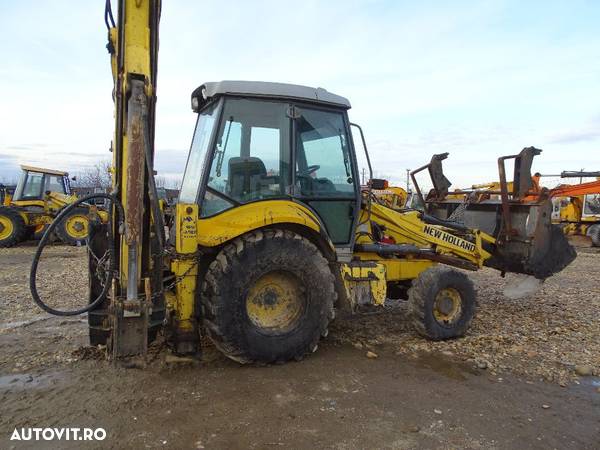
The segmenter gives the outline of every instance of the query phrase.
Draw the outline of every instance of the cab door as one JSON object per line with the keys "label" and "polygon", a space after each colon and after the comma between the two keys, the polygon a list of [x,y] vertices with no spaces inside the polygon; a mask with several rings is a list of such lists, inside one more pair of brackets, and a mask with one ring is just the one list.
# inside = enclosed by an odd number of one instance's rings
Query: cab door
{"label": "cab door", "polygon": [[348,128],[345,111],[312,108],[304,106],[295,106],[294,111],[295,170],[293,174],[294,196],[311,207],[321,218],[333,243],[339,247],[350,247],[353,243],[355,223],[357,219],[360,205],[360,188],[356,174],[356,163]]}

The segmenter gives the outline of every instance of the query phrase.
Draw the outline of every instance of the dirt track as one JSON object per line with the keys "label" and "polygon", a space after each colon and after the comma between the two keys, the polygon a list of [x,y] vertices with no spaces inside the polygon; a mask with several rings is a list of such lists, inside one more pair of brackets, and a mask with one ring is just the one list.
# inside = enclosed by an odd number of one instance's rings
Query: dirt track
{"label": "dirt track", "polygon": [[[87,331],[84,318],[63,319],[45,316],[31,305],[25,286],[33,247],[0,251],[0,413],[0,448],[55,448],[57,443],[42,442],[27,446],[7,440],[15,427],[93,426],[106,428],[109,437],[103,442],[84,445],[90,448],[349,448],[549,448],[596,449],[600,441],[600,379],[576,376],[575,365],[600,370],[600,325],[596,314],[600,307],[598,284],[600,253],[584,252],[568,270],[546,283],[541,293],[520,302],[501,299],[502,280],[491,270],[472,275],[478,287],[480,307],[471,332],[462,340],[433,344],[416,337],[407,326],[403,305],[396,305],[386,312],[337,321],[317,352],[302,362],[270,367],[242,367],[226,359],[209,346],[205,348],[204,362],[191,364],[164,362],[168,352],[156,345],[146,370],[117,368],[97,357],[99,352],[85,348]],[[86,287],[81,249],[55,246],[40,278],[45,291],[62,307],[77,302],[72,294]],[[79,267],[80,276],[68,276],[72,267]],[[379,356],[372,360],[365,356],[368,349]]]}

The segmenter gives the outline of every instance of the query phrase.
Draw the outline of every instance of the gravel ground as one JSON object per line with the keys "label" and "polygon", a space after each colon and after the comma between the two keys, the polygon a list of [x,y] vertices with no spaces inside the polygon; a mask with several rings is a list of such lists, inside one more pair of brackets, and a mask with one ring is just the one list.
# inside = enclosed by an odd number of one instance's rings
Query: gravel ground
{"label": "gravel ground", "polygon": [[[440,353],[451,359],[467,362],[494,375],[507,371],[522,376],[538,378],[563,385],[579,381],[579,374],[600,374],[600,322],[597,318],[597,312],[600,308],[600,253],[592,249],[581,249],[575,262],[559,274],[547,280],[536,294],[520,300],[507,299],[502,293],[507,281],[491,268],[470,274],[477,288],[479,305],[471,329],[464,338],[441,342],[429,342],[413,333],[406,317],[406,302],[395,302],[381,310],[335,321],[332,326],[330,340],[341,342],[348,342],[360,349],[377,353],[377,346],[391,347],[399,354],[418,356],[423,353]],[[54,246],[47,249],[41,263],[38,277],[41,295],[53,306],[60,308],[73,308],[85,303],[87,284],[85,249],[65,246]],[[5,333],[19,326],[48,318],[32,303],[28,285],[29,266],[36,247],[28,246],[1,250],[0,259],[3,269],[0,273],[0,333]],[[61,354],[60,359],[70,359],[67,355]]]}
{"label": "gravel ground", "polygon": [[[40,261],[37,278],[38,282],[38,290],[41,296],[50,306],[60,309],[71,309],[86,303],[88,280],[86,251],[84,247],[75,247],[63,245],[47,246]],[[43,313],[32,301],[29,286],[29,280],[30,268],[36,248],[31,242],[23,246],[0,249],[0,299],[0,323],[5,322],[25,321],[37,318]]]}
{"label": "gravel ground", "polygon": [[399,354],[417,355],[421,353],[439,352],[450,358],[468,362],[495,375],[506,370],[518,375],[538,378],[564,386],[571,382],[578,383],[580,375],[600,375],[600,322],[596,313],[600,310],[600,253],[594,249],[581,249],[576,260],[562,272],[546,281],[538,292],[523,299],[516,300],[505,298],[503,291],[511,275],[504,280],[497,271],[487,268],[479,272],[469,274],[476,286],[479,305],[470,330],[464,338],[439,342],[426,341],[410,331],[410,325],[403,319],[406,315],[406,304],[395,305],[384,313],[356,317],[350,320],[336,324],[333,333],[338,339],[350,341],[358,348],[374,351],[377,346],[384,344],[393,346]]}
{"label": "gravel ground", "polygon": [[[15,427],[78,426],[104,427],[109,435],[104,443],[89,443],[85,448],[296,448],[309,450],[314,448],[539,449],[597,449],[600,438],[600,378],[577,376],[574,368],[596,370],[600,367],[597,279],[600,253],[581,253],[573,265],[550,281],[534,296],[520,301],[501,298],[504,280],[488,269],[472,275],[479,292],[480,309],[466,338],[432,344],[415,335],[406,321],[406,303],[395,302],[374,313],[336,320],[317,352],[301,362],[267,367],[239,366],[207,344],[201,362],[174,359],[159,341],[151,347],[146,369],[127,368],[105,361],[101,350],[87,346],[86,317],[61,318],[46,315],[30,302],[27,280],[34,247],[0,250],[0,448],[83,448],[79,442],[41,443],[23,446],[8,439]],[[49,248],[39,276],[42,295],[50,297],[54,306],[72,308],[82,305],[87,287],[85,249],[58,246]]]}

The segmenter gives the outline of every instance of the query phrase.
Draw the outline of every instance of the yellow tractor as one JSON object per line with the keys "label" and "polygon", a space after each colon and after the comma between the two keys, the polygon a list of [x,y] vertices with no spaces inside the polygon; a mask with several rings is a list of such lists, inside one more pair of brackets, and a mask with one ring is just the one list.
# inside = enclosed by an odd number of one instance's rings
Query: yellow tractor
{"label": "yellow tractor", "polygon": [[[474,317],[476,302],[474,286],[465,273],[454,269],[478,270],[485,265],[546,278],[569,264],[575,256],[562,233],[554,234],[548,218],[541,214],[549,204],[541,203],[519,211],[519,219],[527,219],[537,230],[528,234],[515,225],[508,240],[501,230],[488,233],[414,211],[398,211],[376,201],[371,188],[361,189],[356,155],[361,143],[369,161],[362,129],[349,121],[350,101],[320,88],[269,82],[228,81],[203,83],[191,94],[191,105],[197,120],[172,226],[166,234],[154,177],[154,130],[160,1],[120,0],[117,24],[107,1],[106,16],[114,81],[115,117],[112,193],[86,196],[65,207],[52,224],[50,231],[87,200],[102,198],[110,203],[108,222],[90,221],[89,260],[90,289],[89,304],[75,311],[56,311],[39,296],[36,284],[37,267],[47,236],[41,240],[32,265],[30,284],[34,301],[46,311],[60,315],[88,314],[91,344],[106,344],[112,358],[144,354],[148,344],[162,328],[173,351],[179,354],[200,354],[200,333],[205,333],[226,356],[236,361],[270,363],[297,360],[314,351],[337,311],[352,313],[364,305],[382,306],[392,292],[408,299],[415,330],[431,339],[446,339],[464,335]],[[504,217],[495,210],[489,212],[500,224]]]}
{"label": "yellow tractor", "polygon": [[[12,196],[6,195],[3,204],[0,208],[0,247],[11,247],[26,239],[40,239],[57,214],[66,206],[74,202],[77,197],[71,193],[70,182],[67,172],[22,165],[20,178]],[[88,235],[88,210],[83,204],[80,208],[72,210],[55,229],[56,236],[62,241],[71,245],[80,245],[84,243]]]}

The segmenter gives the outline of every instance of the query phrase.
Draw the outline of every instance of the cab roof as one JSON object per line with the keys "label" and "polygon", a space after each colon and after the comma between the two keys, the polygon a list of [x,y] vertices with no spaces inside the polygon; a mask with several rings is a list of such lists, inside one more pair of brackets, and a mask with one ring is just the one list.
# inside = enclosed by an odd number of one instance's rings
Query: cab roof
{"label": "cab roof", "polygon": [[206,103],[212,98],[222,95],[229,95],[297,100],[318,104],[341,107],[348,110],[351,106],[349,100],[341,96],[329,92],[322,88],[316,88],[299,85],[272,82],[256,81],[220,81],[218,82],[206,82],[193,91],[192,98],[198,98],[198,108],[193,108],[196,113]]}
{"label": "cab roof", "polygon": [[50,175],[68,176],[68,172],[55,170],[51,169],[41,168],[25,165],[20,165],[21,169],[25,171],[30,171],[34,172],[52,174]]}

